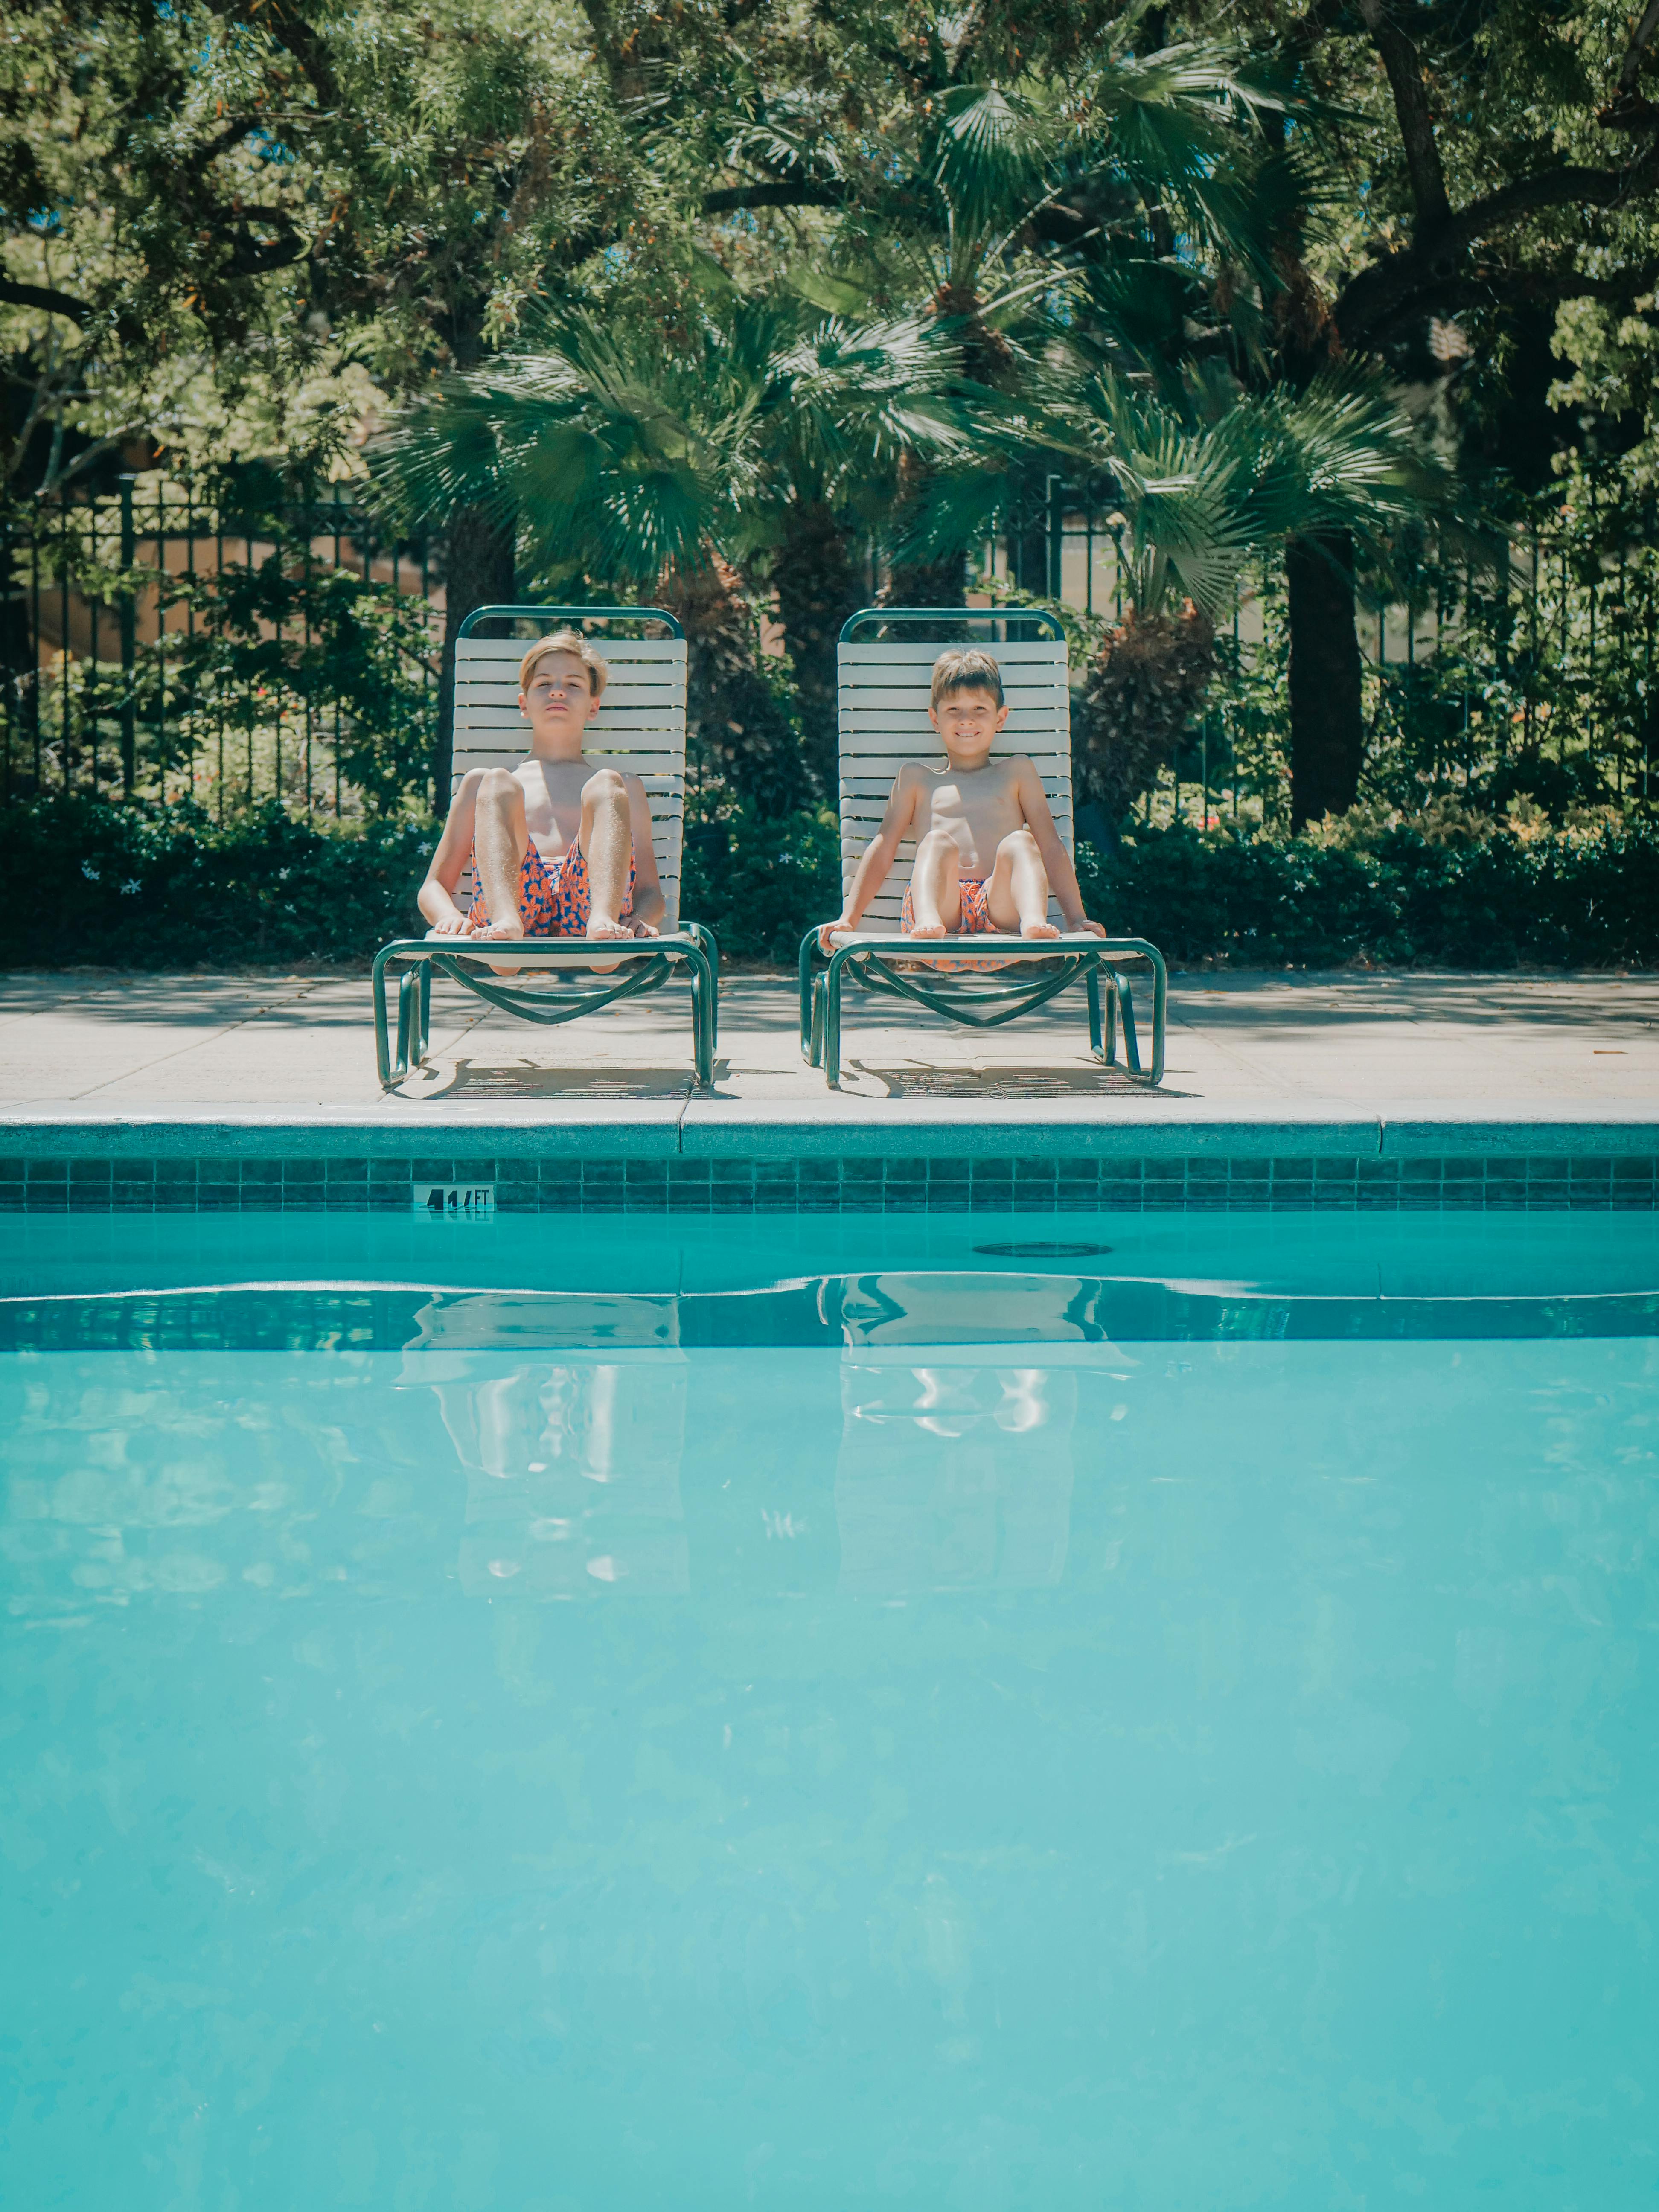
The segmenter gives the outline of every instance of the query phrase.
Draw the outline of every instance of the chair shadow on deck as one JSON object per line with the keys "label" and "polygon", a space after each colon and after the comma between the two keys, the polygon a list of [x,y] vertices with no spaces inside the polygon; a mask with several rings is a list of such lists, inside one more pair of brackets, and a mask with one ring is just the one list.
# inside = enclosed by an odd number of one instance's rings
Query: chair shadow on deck
{"label": "chair shadow on deck", "polygon": [[[846,1064],[850,1078],[848,1087],[854,1095],[866,1084],[881,1086],[890,1098],[927,1100],[983,1100],[1146,1097],[1147,1090],[1121,1068],[1071,1063],[1010,1066],[989,1068],[941,1064],[889,1066],[848,1056]],[[1161,1094],[1167,1098],[1185,1096],[1165,1085]]]}
{"label": "chair shadow on deck", "polygon": [[[621,1063],[597,1065],[546,1065],[526,1059],[505,1056],[499,1060],[441,1060],[434,1063],[430,1080],[408,1079],[398,1090],[405,1097],[485,1097],[537,1101],[684,1099],[693,1093],[696,1083],[690,1071],[674,1067],[644,1067]],[[717,1084],[729,1073],[726,1062],[717,1061],[714,1073]]]}

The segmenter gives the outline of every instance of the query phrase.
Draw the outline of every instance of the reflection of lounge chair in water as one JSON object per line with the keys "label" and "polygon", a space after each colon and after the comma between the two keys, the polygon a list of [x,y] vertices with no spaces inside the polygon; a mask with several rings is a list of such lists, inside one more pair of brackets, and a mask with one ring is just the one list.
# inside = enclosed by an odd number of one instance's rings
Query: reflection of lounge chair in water
{"label": "reflection of lounge chair in water", "polygon": [[688,1589],[689,1573],[679,1479],[684,1440],[687,1370],[683,1357],[660,1352],[599,1358],[441,1352],[408,1355],[405,1381],[432,1386],[466,1482],[469,1533],[461,1547],[461,1580],[468,1595],[567,1597],[614,1589],[621,1595],[672,1595]]}
{"label": "reflection of lounge chair in water", "polygon": [[860,1348],[842,1360],[843,1430],[836,1492],[842,1594],[895,1595],[940,1589],[1039,1588],[1059,1582],[1066,1559],[1073,1482],[1072,1434],[1077,1414],[1077,1377],[1062,1367],[1021,1368],[965,1350],[909,1354]]}

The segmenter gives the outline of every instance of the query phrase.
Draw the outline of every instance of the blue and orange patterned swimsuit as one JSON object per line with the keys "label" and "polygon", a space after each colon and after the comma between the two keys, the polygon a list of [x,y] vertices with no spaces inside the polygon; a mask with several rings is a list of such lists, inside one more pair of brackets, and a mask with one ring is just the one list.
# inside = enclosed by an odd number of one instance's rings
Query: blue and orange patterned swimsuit
{"label": "blue and orange patterned swimsuit", "polygon": [[[518,903],[526,937],[585,937],[591,914],[592,898],[586,857],[578,843],[551,861],[544,860],[533,843],[528,845],[521,864]],[[481,890],[469,908],[466,918],[470,928],[486,927],[491,920]],[[632,914],[636,868],[630,844],[628,890],[618,920],[628,920]]]}

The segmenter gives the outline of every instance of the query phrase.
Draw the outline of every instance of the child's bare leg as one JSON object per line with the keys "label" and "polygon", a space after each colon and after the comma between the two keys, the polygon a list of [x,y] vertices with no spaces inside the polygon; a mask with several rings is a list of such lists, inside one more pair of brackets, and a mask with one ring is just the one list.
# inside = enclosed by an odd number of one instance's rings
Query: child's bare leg
{"label": "child's bare leg", "polygon": [[504,769],[493,769],[484,773],[477,791],[473,836],[474,857],[478,884],[489,916],[488,923],[473,934],[493,939],[520,938],[526,932],[518,904],[521,866],[528,842],[523,790],[516,778]]}
{"label": "child's bare leg", "polygon": [[988,890],[988,907],[992,919],[1000,931],[1039,939],[1054,939],[1060,933],[1047,919],[1049,886],[1036,839],[1029,829],[1021,828],[1001,841]]}
{"label": "child's bare leg", "polygon": [[591,905],[586,933],[593,937],[629,938],[633,932],[619,917],[628,896],[631,841],[629,799],[624,777],[612,769],[597,771],[584,786],[579,842],[586,860]]}
{"label": "child's bare leg", "polygon": [[[607,769],[596,772],[584,787],[579,842],[586,863],[590,903],[586,934],[593,938],[631,939],[633,932],[619,917],[628,895],[631,842],[629,805],[625,781],[618,772]],[[610,973],[620,963],[595,963],[596,972]]]}
{"label": "child's bare leg", "polygon": [[922,938],[938,939],[958,928],[961,911],[960,849],[950,834],[934,830],[923,837],[918,846],[911,878],[912,935]]}

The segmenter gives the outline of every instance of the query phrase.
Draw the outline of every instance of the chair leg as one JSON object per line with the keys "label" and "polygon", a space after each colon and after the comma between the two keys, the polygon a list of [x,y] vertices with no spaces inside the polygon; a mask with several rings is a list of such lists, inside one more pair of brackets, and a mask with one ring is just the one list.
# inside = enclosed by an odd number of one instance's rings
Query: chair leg
{"label": "chair leg", "polygon": [[1098,1061],[1104,1057],[1103,1051],[1102,1012],[1099,969],[1092,964],[1088,970],[1085,985],[1088,1009],[1091,1054]]}
{"label": "chair leg", "polygon": [[692,1019],[696,1079],[700,1087],[711,1088],[714,1085],[716,1027],[714,1006],[715,988],[713,972],[707,957],[699,946],[688,962],[692,1000]]}
{"label": "chair leg", "polygon": [[430,1035],[431,1016],[432,969],[429,962],[424,961],[420,963],[419,1031],[416,1058],[420,1063],[424,1064]]}
{"label": "chair leg", "polygon": [[1120,979],[1116,994],[1121,1008],[1126,1068],[1130,1074],[1139,1077],[1142,1073],[1132,991],[1127,981]]}
{"label": "chair leg", "polygon": [[820,975],[813,980],[811,999],[810,1023],[805,1056],[812,1067],[822,1067],[823,1064],[824,1033],[827,988],[825,979]]}
{"label": "chair leg", "polygon": [[407,1071],[407,1063],[402,1054],[401,1020],[399,1042],[401,1066],[392,1066],[389,1029],[388,985],[386,953],[376,957],[373,972],[372,994],[374,1017],[377,1072],[381,1088],[387,1091],[401,1080]]}
{"label": "chair leg", "polygon": [[839,1089],[841,1078],[842,976],[842,957],[837,954],[832,959],[824,981],[824,1011],[822,1062],[828,1088]]}

